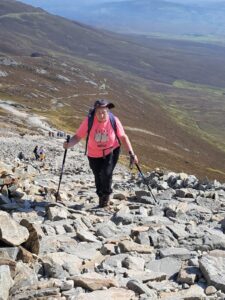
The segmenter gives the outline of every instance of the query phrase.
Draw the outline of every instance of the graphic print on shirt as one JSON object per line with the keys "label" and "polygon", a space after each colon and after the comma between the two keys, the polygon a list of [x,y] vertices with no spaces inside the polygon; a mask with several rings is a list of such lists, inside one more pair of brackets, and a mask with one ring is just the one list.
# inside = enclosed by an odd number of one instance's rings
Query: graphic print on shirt
{"label": "graphic print on shirt", "polygon": [[104,147],[106,146],[108,141],[109,141],[109,138],[108,131],[104,129],[103,130],[99,129],[96,129],[94,136],[94,139],[97,144],[98,147]]}

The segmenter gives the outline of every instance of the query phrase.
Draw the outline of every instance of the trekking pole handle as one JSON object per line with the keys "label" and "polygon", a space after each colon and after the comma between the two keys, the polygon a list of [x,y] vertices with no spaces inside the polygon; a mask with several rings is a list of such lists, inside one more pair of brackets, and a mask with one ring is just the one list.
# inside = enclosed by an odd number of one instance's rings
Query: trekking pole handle
{"label": "trekking pole handle", "polygon": [[129,167],[132,171],[133,168],[135,156],[131,151],[129,151],[130,159]]}
{"label": "trekking pole handle", "polygon": [[67,135],[66,142],[69,143],[70,139],[70,135]]}
{"label": "trekking pole handle", "polygon": [[[65,149],[63,161],[63,168],[64,166],[65,160],[67,152],[68,149]],[[70,135],[67,135],[66,142],[69,143],[70,139]]]}

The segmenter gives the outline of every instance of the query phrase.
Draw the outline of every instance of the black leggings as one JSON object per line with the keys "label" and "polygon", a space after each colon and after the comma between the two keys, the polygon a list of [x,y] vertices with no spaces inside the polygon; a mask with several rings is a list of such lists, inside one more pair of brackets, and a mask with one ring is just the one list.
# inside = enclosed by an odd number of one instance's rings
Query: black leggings
{"label": "black leggings", "polygon": [[112,183],[112,179],[113,171],[115,167],[119,157],[120,151],[120,147],[119,147],[115,149],[110,153],[110,154],[104,157],[96,158],[88,157],[89,161],[90,168],[92,169],[95,179],[96,191],[97,195],[100,197],[104,195],[110,195],[112,192],[112,187],[111,189]]}

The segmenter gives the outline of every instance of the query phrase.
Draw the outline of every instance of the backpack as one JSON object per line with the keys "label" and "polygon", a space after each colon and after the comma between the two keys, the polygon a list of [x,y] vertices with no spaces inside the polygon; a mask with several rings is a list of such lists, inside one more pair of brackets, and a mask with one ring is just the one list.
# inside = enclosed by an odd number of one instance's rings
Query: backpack
{"label": "backpack", "polygon": [[[85,156],[87,153],[87,149],[88,141],[91,129],[93,125],[95,112],[95,109],[91,109],[89,112],[88,117],[88,128],[86,140],[85,151]],[[114,130],[116,137],[119,143],[120,146],[121,144],[121,143],[117,135],[117,128],[116,121],[115,117],[111,111],[108,112],[111,125]]]}

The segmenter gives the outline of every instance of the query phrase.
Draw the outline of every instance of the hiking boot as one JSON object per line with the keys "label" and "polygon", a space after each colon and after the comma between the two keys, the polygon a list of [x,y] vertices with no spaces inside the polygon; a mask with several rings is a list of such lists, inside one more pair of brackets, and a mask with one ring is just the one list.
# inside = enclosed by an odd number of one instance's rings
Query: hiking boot
{"label": "hiking boot", "polygon": [[102,203],[101,201],[102,207],[107,207],[108,206],[109,198],[110,200],[110,195],[103,195],[101,198]]}
{"label": "hiking boot", "polygon": [[99,208],[102,208],[103,206],[103,196],[99,196]]}

